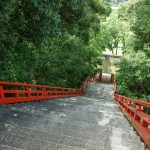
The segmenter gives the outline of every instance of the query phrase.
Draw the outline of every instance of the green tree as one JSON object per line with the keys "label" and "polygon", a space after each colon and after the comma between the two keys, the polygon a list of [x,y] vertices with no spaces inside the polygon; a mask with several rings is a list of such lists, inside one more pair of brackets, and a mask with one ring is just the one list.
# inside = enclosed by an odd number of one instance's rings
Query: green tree
{"label": "green tree", "polygon": [[[150,14],[150,1],[148,0],[139,0],[136,4],[131,6],[131,7],[133,10],[132,29],[135,34],[136,34],[137,38],[137,42],[140,43],[141,46],[138,47],[139,43],[136,47],[135,46],[136,50],[145,50],[145,51],[150,57],[150,52],[145,49],[148,48],[149,50],[150,44],[150,18],[149,20]],[[146,44],[146,48],[145,46]]]}
{"label": "green tree", "polygon": [[149,82],[150,80],[150,59],[142,52],[137,52],[139,53],[135,53],[124,56],[120,64],[120,68],[117,73],[116,79],[119,86],[118,89],[118,93],[119,93],[126,96],[140,98],[144,98],[144,96],[146,96],[146,100],[149,101],[148,97],[150,94],[150,89],[148,80]]}
{"label": "green tree", "polygon": [[70,87],[78,87],[87,76],[93,74],[101,63],[101,49],[97,50],[90,45],[97,45],[97,34],[99,31],[101,18],[109,15],[110,7],[108,3],[103,0],[91,0],[85,1],[81,0],[68,0],[70,1],[60,0],[56,1],[52,0],[47,0],[43,1],[39,0],[9,0],[11,1],[3,0],[0,5],[0,28],[1,26],[0,37],[0,65],[1,69],[0,76],[0,80],[34,83],[59,85]]}
{"label": "green tree", "polygon": [[0,5],[0,29],[1,27],[0,34],[1,34],[0,39],[0,67],[1,67],[0,78],[2,80],[12,81],[27,82],[31,82],[34,78],[34,72],[37,62],[37,54],[42,43],[44,41],[50,37],[57,37],[60,33],[60,26],[59,28],[60,20],[60,16],[58,7],[58,3],[51,3],[51,0],[47,0],[43,2],[39,0],[9,0],[11,1],[3,0]]}
{"label": "green tree", "polygon": [[125,23],[125,27],[127,24],[127,30],[123,30],[126,32],[123,36],[125,40],[124,52],[125,54],[119,66],[119,69],[116,75],[116,77],[118,85],[118,93],[131,97],[142,98],[143,100],[150,101],[149,97],[150,95],[150,90],[149,86],[150,76],[150,45],[149,40],[150,42],[149,29],[150,29],[149,25],[150,21],[149,16],[150,18],[150,13],[149,9],[150,3],[148,0],[137,0],[133,1],[129,0],[130,1],[126,3],[122,5],[121,4],[121,9],[119,11],[119,19],[120,21]]}

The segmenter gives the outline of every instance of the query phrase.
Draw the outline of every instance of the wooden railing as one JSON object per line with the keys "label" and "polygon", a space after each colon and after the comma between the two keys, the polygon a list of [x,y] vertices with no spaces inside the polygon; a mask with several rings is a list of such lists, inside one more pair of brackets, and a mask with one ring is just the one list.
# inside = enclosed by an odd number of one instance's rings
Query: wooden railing
{"label": "wooden railing", "polygon": [[114,92],[114,98],[119,107],[130,122],[134,128],[140,136],[150,150],[150,115],[144,111],[144,108],[149,108],[150,110],[150,104],[149,102],[141,101],[143,100],[138,100],[123,96],[116,94],[116,83],[115,81],[114,87],[115,91]]}
{"label": "wooden railing", "polygon": [[17,83],[0,81],[0,104],[4,104],[20,102],[32,101],[41,100],[52,99],[57,98],[61,98],[75,96],[79,96],[83,94],[84,90],[86,87],[89,81],[88,79],[87,79],[84,84],[84,86],[78,89],[72,88],[64,88],[53,86],[38,85],[32,84]]}

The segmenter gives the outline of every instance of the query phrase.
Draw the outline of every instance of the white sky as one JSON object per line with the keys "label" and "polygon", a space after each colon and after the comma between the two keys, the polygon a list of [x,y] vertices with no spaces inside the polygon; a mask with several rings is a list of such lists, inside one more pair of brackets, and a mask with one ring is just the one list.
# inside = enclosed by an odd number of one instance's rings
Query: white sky
{"label": "white sky", "polygon": [[115,6],[110,7],[114,10],[118,10],[119,8],[120,7]]}

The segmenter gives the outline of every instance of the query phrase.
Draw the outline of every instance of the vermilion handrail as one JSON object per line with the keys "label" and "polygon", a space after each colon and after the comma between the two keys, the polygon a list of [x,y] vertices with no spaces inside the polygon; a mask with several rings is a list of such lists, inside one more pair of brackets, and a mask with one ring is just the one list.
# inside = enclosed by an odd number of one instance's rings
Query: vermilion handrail
{"label": "vermilion handrail", "polygon": [[138,100],[131,98],[123,96],[116,94],[117,97],[121,99],[121,98],[125,101],[131,102],[142,106],[149,107],[150,109],[150,103],[142,100]]}
{"label": "vermilion handrail", "polygon": [[149,149],[150,149],[150,115],[145,112],[144,111],[144,107],[150,108],[150,103],[141,100],[137,100],[132,98],[127,97],[116,94],[116,87],[117,85],[115,80],[114,85],[114,98],[119,107],[127,118],[138,133],[141,137]]}
{"label": "vermilion handrail", "polygon": [[64,88],[53,86],[38,85],[32,84],[18,83],[12,82],[0,81],[0,104],[5,104],[12,103],[29,101],[44,100],[54,98],[59,98],[75,96],[79,96],[83,94],[84,90],[86,87],[89,81],[89,79],[88,78],[85,82],[83,87],[78,89],[72,88]]}

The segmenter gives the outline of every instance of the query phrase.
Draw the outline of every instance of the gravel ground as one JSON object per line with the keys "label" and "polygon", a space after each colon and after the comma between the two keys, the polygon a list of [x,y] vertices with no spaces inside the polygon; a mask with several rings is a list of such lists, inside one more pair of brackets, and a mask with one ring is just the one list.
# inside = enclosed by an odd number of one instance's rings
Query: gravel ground
{"label": "gravel ground", "polygon": [[19,103],[15,104],[4,105],[0,105],[0,150],[144,150],[144,145],[140,138],[133,129],[127,120],[118,108],[113,99],[112,98],[113,90],[113,86],[109,84],[104,84],[90,83],[87,88],[83,96],[67,98],[59,99],[48,100],[36,102]]}

